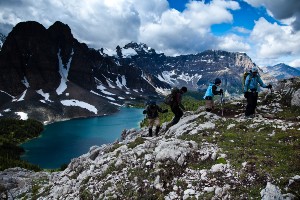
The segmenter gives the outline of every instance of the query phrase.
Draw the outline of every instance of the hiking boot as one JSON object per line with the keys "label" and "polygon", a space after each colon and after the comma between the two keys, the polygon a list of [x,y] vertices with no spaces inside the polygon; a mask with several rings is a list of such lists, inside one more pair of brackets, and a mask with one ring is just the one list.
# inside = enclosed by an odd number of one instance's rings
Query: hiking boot
{"label": "hiking boot", "polygon": [[147,136],[152,137],[152,128],[149,128],[149,135]]}
{"label": "hiking boot", "polygon": [[172,125],[172,123],[170,123],[166,125],[166,132]]}
{"label": "hiking boot", "polygon": [[156,127],[155,134],[156,137],[158,137],[158,132],[159,134],[160,127]]}

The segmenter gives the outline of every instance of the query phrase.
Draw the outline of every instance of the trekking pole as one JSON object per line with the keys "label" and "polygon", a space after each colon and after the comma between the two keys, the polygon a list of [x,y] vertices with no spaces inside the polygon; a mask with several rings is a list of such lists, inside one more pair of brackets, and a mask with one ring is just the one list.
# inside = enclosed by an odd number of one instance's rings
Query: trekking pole
{"label": "trekking pole", "polygon": [[222,116],[223,116],[224,112],[223,114],[224,110],[223,106],[224,102],[224,97],[222,92],[221,97],[221,104]]}

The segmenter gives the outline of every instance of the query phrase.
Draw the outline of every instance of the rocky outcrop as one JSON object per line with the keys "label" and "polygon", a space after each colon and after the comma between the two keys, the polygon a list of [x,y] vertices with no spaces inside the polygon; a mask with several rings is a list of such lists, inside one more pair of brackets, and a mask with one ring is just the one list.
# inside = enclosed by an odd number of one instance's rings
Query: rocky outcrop
{"label": "rocky outcrop", "polygon": [[294,93],[292,98],[291,103],[292,106],[296,106],[300,107],[300,89],[296,90],[298,91],[294,91],[296,92]]}
{"label": "rocky outcrop", "polygon": [[279,91],[284,94],[282,100],[285,106],[300,106],[300,77],[293,77],[295,78],[286,79],[279,81],[276,85],[276,90]]}
{"label": "rocky outcrop", "polygon": [[[279,120],[264,118],[261,114],[251,123],[240,115],[230,118],[225,118],[211,113],[203,112],[201,110],[197,112],[187,112],[179,122],[166,131],[164,124],[158,137],[140,137],[147,134],[146,128],[140,130],[132,129],[123,133],[125,139],[114,144],[104,145],[100,147],[94,146],[85,154],[72,160],[66,169],[60,172],[40,172],[36,173],[18,168],[10,169],[0,172],[0,184],[2,188],[2,197],[13,199],[21,197],[44,199],[105,199],[109,198],[116,199],[133,199],[150,198],[179,199],[198,198],[203,199],[208,196],[214,199],[226,199],[249,198],[248,188],[263,181],[265,183],[259,195],[265,200],[275,196],[279,199],[287,198],[294,199],[298,191],[294,189],[300,182],[300,176],[284,177],[289,179],[289,185],[285,186],[285,191],[291,192],[284,195],[282,189],[270,182],[271,174],[266,177],[262,176],[255,167],[254,161],[245,160],[240,167],[232,165],[231,152],[224,152],[217,144],[206,139],[219,137],[226,133],[220,131],[233,129],[241,131],[240,126],[248,130],[254,127],[271,124],[278,128],[269,134],[280,134],[278,129],[287,130],[295,130],[300,124],[295,122],[283,123]],[[229,143],[239,142],[231,139]],[[265,135],[266,138],[274,137]],[[238,195],[234,192],[239,191]],[[248,134],[244,132],[239,134]]]}

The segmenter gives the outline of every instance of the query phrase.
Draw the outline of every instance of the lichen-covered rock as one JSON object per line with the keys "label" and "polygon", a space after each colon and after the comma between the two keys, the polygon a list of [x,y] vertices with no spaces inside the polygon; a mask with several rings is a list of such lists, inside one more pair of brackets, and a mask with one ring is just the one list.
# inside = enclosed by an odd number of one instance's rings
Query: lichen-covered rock
{"label": "lichen-covered rock", "polygon": [[300,89],[298,89],[293,95],[291,102],[292,107],[293,106],[297,106],[300,107]]}

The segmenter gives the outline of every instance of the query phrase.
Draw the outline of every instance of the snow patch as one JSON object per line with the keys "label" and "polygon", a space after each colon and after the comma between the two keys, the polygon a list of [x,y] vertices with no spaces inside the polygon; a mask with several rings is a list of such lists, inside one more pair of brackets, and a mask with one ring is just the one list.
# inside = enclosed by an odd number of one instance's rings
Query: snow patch
{"label": "snow patch", "polygon": [[19,101],[17,102],[23,101],[27,92],[27,88],[22,94],[20,98],[18,99],[13,99],[12,102],[14,102]]}
{"label": "snow patch", "polygon": [[23,112],[15,112],[15,114],[19,115],[21,120],[27,120],[28,118],[28,114]]}
{"label": "snow patch", "polygon": [[108,99],[112,101],[115,101],[115,99],[111,97],[104,96],[92,90],[90,92],[97,95]]}
{"label": "snow patch", "polygon": [[39,90],[36,90],[36,92],[42,96],[43,96],[45,101],[40,100],[42,101],[41,102],[49,101],[50,102],[54,102],[49,99],[50,98],[50,94],[48,93],[44,93],[42,89]]}
{"label": "snow patch", "polygon": [[61,82],[59,86],[56,90],[57,94],[60,95],[67,89],[67,85],[66,83],[68,80],[68,75],[73,54],[75,54],[74,53],[73,49],[72,52],[70,56],[70,58],[66,66],[63,65],[61,55],[61,49],[59,49],[59,52],[57,54],[59,62],[59,73],[61,77]]}
{"label": "snow patch", "polygon": [[16,98],[15,97],[4,91],[0,90],[0,92],[4,93],[8,95],[12,98]]}
{"label": "snow patch", "polygon": [[76,106],[87,109],[88,110],[96,114],[97,114],[98,111],[95,106],[89,104],[85,102],[80,101],[73,99],[69,99],[71,100],[62,100],[61,103],[66,106]]}
{"label": "snow patch", "polygon": [[134,49],[130,48],[127,49],[123,48],[122,49],[122,54],[123,58],[129,58],[133,56],[137,55],[137,53]]}
{"label": "snow patch", "polygon": [[101,84],[99,84],[98,86],[97,84],[97,89],[98,89],[104,94],[109,95],[113,95],[111,96],[116,95],[107,91],[105,91],[107,88]]}

